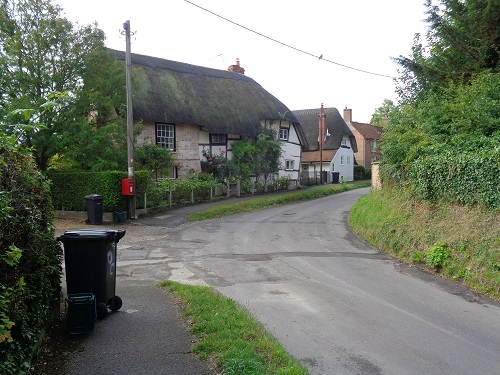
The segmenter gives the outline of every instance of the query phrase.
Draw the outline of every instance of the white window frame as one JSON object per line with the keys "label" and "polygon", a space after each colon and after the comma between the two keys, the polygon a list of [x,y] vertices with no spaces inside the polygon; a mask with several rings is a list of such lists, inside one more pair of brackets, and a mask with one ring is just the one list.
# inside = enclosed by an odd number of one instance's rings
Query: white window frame
{"label": "white window frame", "polygon": [[341,155],[340,158],[340,164],[343,165],[344,165],[344,155]]}
{"label": "white window frame", "polygon": [[286,159],[285,162],[285,170],[294,170],[294,160],[290,159]]}
{"label": "white window frame", "polygon": [[290,129],[281,127],[279,130],[279,139],[282,140],[287,141],[289,138],[289,130]]}
{"label": "white window frame", "polygon": [[171,124],[163,123],[156,123],[156,144],[163,148],[171,151],[175,151],[175,125]]}

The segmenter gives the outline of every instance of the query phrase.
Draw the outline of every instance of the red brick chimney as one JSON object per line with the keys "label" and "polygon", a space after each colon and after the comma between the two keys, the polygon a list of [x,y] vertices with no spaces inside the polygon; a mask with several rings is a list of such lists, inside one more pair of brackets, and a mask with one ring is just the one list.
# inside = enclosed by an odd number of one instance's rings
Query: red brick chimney
{"label": "red brick chimney", "polygon": [[347,107],[347,105],[343,111],[343,116],[344,120],[347,124],[351,124],[352,122],[352,109],[348,109]]}
{"label": "red brick chimney", "polygon": [[240,62],[238,57],[236,60],[236,65],[232,65],[228,67],[228,71],[231,71],[239,73],[244,75],[245,69],[240,66]]}

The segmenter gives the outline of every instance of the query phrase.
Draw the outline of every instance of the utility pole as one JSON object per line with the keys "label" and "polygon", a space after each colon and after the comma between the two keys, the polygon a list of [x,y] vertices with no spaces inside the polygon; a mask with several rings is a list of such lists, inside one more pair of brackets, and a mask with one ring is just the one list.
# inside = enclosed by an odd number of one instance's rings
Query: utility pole
{"label": "utility pole", "polygon": [[324,138],[324,125],[325,120],[324,109],[323,103],[322,102],[319,117],[319,128],[318,132],[319,144],[320,166],[320,185],[324,184],[323,183],[323,159],[322,155]]}
{"label": "utility pole", "polygon": [[132,179],[132,190],[133,194],[129,197],[129,217],[133,219],[137,219],[136,208],[135,177],[134,143],[133,105],[132,104],[132,77],[131,54],[131,39],[130,22],[128,19],[123,25],[126,38],[126,93],[127,115],[127,146],[128,168],[128,175],[129,179]]}

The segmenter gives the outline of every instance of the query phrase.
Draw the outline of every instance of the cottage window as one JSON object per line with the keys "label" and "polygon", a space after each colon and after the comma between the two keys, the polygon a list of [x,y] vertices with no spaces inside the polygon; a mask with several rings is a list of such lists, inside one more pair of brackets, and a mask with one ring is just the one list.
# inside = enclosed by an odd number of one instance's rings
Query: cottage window
{"label": "cottage window", "polygon": [[156,123],[156,144],[159,146],[168,150],[175,151],[175,126],[172,124]]}
{"label": "cottage window", "polygon": [[294,170],[294,160],[285,160],[285,170]]}
{"label": "cottage window", "polygon": [[340,164],[343,165],[344,165],[344,157],[345,156],[341,155],[340,160]]}
{"label": "cottage window", "polygon": [[347,165],[350,165],[351,163],[350,156],[347,156]]}
{"label": "cottage window", "polygon": [[348,145],[348,138],[347,136],[343,136],[341,144],[341,146],[343,146],[347,147]]}
{"label": "cottage window", "polygon": [[372,152],[376,152],[377,150],[377,142],[376,140],[372,140],[371,143],[372,148]]}
{"label": "cottage window", "polygon": [[226,143],[226,134],[220,133],[211,133],[211,144],[214,145],[225,145]]}
{"label": "cottage window", "polygon": [[282,140],[287,141],[289,137],[289,129],[287,128],[280,128],[279,131],[279,139]]}

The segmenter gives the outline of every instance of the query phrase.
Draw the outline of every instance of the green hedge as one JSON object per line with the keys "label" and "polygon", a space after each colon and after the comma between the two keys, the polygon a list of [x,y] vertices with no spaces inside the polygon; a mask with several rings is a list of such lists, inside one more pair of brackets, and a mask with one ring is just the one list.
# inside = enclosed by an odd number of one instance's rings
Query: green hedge
{"label": "green hedge", "polygon": [[62,251],[56,239],[52,228],[53,210],[48,182],[36,168],[32,157],[25,153],[21,153],[0,135],[0,355],[0,374],[25,374],[29,368],[29,363],[35,347],[45,326],[52,320],[54,310],[58,305],[61,291],[60,286]]}
{"label": "green hedge", "polygon": [[408,174],[408,182],[412,193],[419,198],[423,198],[432,201],[443,198],[455,203],[466,204],[480,204],[495,209],[500,207],[500,185],[498,181],[500,174],[500,148],[491,150],[456,154],[448,154],[442,153],[418,159],[411,164]]}
{"label": "green hedge", "polygon": [[[121,180],[128,177],[128,172],[114,171],[105,171],[103,172],[47,172],[47,176],[50,180],[54,206],[54,210],[82,211],[86,211],[86,203],[85,196],[93,194],[103,195],[103,211],[108,212],[127,210],[128,205],[126,197],[122,196],[121,191]],[[144,193],[151,188],[151,179],[149,171],[135,171],[135,179],[136,197],[138,197],[136,203],[137,208],[144,208]]]}
{"label": "green hedge", "polygon": [[364,167],[365,166],[359,165],[354,165],[354,180],[358,181],[361,180],[371,179],[371,170]]}

